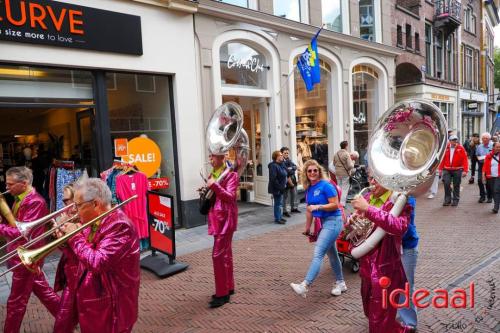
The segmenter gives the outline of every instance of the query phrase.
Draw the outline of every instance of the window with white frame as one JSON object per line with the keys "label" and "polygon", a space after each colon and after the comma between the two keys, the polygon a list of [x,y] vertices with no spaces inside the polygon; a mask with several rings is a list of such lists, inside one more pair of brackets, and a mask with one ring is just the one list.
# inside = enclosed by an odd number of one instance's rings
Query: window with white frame
{"label": "window with white frame", "polygon": [[322,0],[322,22],[326,25],[326,29],[338,32],[343,32],[342,11],[342,4],[343,0]]}
{"label": "window with white frame", "polygon": [[474,34],[476,33],[476,16],[473,12],[473,8],[471,6],[467,6],[464,10],[464,30]]}
{"label": "window with white frame", "polygon": [[453,69],[454,65],[453,60],[453,47],[454,35],[452,34],[450,35],[449,35],[446,41],[446,74],[447,72],[446,79],[449,81],[453,81],[454,77],[454,73]]}
{"label": "window with white frame", "polygon": [[371,41],[376,41],[376,35],[375,26],[376,22],[375,11],[375,0],[359,0],[359,9],[360,31],[360,38]]}
{"label": "window with white frame", "polygon": [[273,5],[274,15],[296,21],[301,22],[307,23],[307,15],[306,8],[307,0],[274,0]]}
{"label": "window with white frame", "polygon": [[265,62],[266,60],[264,55],[251,47],[240,42],[230,41],[222,45],[220,49],[220,64],[222,85],[225,86],[266,89],[267,72],[269,67]]}

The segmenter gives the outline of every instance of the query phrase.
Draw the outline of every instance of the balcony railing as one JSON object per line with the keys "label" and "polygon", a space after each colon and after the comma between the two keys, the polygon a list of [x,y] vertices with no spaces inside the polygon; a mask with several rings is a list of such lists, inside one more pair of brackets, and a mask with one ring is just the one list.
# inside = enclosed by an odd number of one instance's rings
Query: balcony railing
{"label": "balcony railing", "polygon": [[454,0],[435,0],[435,19],[440,20],[438,19],[452,18],[461,23],[461,2]]}

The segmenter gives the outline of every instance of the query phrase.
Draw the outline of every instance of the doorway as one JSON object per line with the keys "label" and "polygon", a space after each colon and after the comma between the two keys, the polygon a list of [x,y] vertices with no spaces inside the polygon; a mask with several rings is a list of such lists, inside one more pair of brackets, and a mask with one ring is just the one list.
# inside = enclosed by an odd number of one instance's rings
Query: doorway
{"label": "doorway", "polygon": [[265,204],[269,204],[269,196],[267,192],[267,187],[269,175],[267,166],[270,162],[272,152],[270,146],[268,102],[266,98],[258,97],[232,96],[223,96],[223,102],[233,101],[237,103],[242,107],[244,118],[243,127],[248,134],[250,149],[248,161],[240,176],[239,202],[255,202]]}

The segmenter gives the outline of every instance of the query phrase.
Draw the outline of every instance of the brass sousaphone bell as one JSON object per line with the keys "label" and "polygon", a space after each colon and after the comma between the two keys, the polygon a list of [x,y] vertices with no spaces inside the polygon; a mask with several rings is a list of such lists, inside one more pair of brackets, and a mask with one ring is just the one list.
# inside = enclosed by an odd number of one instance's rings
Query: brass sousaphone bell
{"label": "brass sousaphone bell", "polygon": [[[390,213],[394,216],[399,216],[405,206],[409,195],[418,195],[426,191],[434,179],[434,175],[444,154],[447,143],[447,123],[440,109],[430,101],[419,99],[409,99],[398,102],[385,112],[378,121],[370,137],[368,151],[368,164],[373,178],[385,188],[393,191],[394,205]],[[357,259],[365,255],[379,243],[385,235],[385,230],[368,226],[372,221],[362,221],[355,219],[352,227],[348,226],[345,233],[355,235],[356,244],[351,251],[351,255]],[[360,229],[365,230],[364,234],[358,234]]]}

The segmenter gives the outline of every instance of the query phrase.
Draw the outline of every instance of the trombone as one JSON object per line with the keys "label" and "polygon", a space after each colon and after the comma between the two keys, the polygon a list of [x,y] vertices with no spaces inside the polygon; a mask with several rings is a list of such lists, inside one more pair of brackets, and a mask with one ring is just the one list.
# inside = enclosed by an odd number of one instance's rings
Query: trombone
{"label": "trombone", "polygon": [[[74,207],[74,203],[64,207],[59,210],[39,219],[29,222],[23,222],[15,221],[13,226],[17,228],[20,232],[20,236],[16,237],[16,238],[9,241],[0,248],[0,252],[2,250],[12,243],[16,242],[22,238],[26,238],[28,241],[28,236],[30,232],[39,226],[46,224],[48,222],[55,220],[55,216],[66,212]],[[0,258],[0,264],[4,263],[4,257],[10,254],[9,253]],[[69,221],[65,221],[65,223]]]}
{"label": "trombone", "polygon": [[[129,202],[138,198],[138,194],[132,196],[86,223],[69,233],[37,249],[26,249],[27,245],[18,247],[16,252],[21,260],[22,261],[0,274],[0,278],[19,266],[23,265],[28,269],[34,272],[40,270],[39,262],[58,247],[66,242],[75,235],[108,215]],[[65,223],[74,218],[78,218],[77,214],[64,222]],[[52,233],[56,229],[62,227],[59,226],[50,231]]]}

